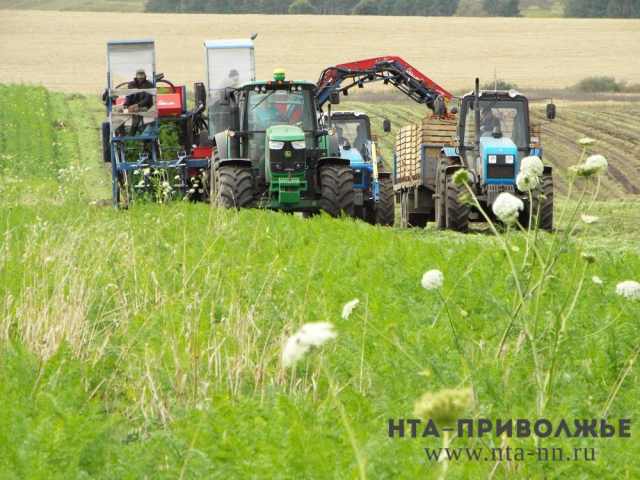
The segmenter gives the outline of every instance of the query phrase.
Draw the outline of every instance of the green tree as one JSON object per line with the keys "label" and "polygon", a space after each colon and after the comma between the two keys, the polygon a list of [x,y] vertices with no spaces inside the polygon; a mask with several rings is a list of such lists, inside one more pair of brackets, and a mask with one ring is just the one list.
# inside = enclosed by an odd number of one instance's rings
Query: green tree
{"label": "green tree", "polygon": [[601,18],[605,16],[607,8],[609,2],[600,0],[567,0],[565,7],[565,17],[590,18]]}
{"label": "green tree", "polygon": [[148,0],[145,6],[145,12],[164,13],[181,13],[181,0]]}
{"label": "green tree", "polygon": [[376,0],[360,0],[360,2],[354,6],[352,13],[355,15],[378,15],[379,12],[378,7]]}
{"label": "green tree", "polygon": [[484,0],[483,6],[485,10],[489,16],[512,17],[520,16],[519,0]]}
{"label": "green tree", "polygon": [[317,12],[316,7],[311,4],[309,0],[295,0],[288,8],[288,14],[316,14]]}
{"label": "green tree", "polygon": [[487,13],[484,9],[483,0],[460,0],[456,11],[454,16],[477,17],[486,17]]}

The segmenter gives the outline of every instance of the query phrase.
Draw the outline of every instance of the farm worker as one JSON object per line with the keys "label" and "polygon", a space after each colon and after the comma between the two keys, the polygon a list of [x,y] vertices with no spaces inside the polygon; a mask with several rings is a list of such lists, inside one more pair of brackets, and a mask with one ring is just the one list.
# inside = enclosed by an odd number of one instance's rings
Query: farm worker
{"label": "farm worker", "polygon": [[354,140],[354,147],[358,150],[364,155],[365,141],[367,140],[366,136],[365,127],[362,123],[359,123],[356,129],[356,137]]}
{"label": "farm worker", "polygon": [[488,108],[484,113],[481,120],[480,125],[480,131],[482,135],[486,133],[491,134],[494,130],[496,128],[500,129],[500,119],[493,115],[493,112],[491,108]]}
{"label": "farm worker", "polygon": [[257,113],[258,119],[264,129],[267,129],[272,123],[279,122],[283,122],[288,123],[288,119],[275,105],[272,98],[263,100],[260,104],[260,108]]}
{"label": "farm worker", "polygon": [[[127,96],[123,104],[123,108],[136,112],[140,111],[145,112],[153,105],[153,95],[146,92],[139,92]],[[132,82],[129,82],[128,89],[148,89],[153,88],[153,84],[146,79],[146,74],[144,69],[138,69]],[[132,118],[131,127],[129,133],[130,136],[134,136],[137,134],[138,128],[144,117],[135,114]],[[121,133],[123,134],[124,127],[122,127]]]}
{"label": "farm worker", "polygon": [[348,140],[348,139],[343,136],[343,128],[341,127],[336,127],[335,131],[336,131],[339,146],[346,148],[350,148],[350,144]]}

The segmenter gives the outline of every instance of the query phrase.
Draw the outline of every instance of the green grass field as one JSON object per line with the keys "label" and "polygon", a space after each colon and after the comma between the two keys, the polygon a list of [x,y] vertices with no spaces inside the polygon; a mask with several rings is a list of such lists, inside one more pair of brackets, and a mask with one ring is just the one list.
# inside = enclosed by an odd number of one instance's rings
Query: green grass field
{"label": "green grass field", "polygon": [[[347,218],[335,220],[324,215],[308,219],[262,211],[228,211],[183,201],[167,205],[135,204],[125,212],[94,204],[110,197],[109,173],[101,164],[99,127],[104,114],[98,98],[51,93],[42,88],[0,85],[0,96],[7,100],[0,109],[0,257],[0,478],[317,478],[438,478],[447,464],[446,478],[634,479],[640,477],[640,444],[636,440],[638,378],[632,366],[640,351],[638,317],[640,305],[615,293],[618,282],[640,279],[640,256],[637,248],[638,200],[596,202],[590,213],[601,218],[592,225],[572,221],[577,230],[563,240],[542,233],[534,244],[517,232],[496,236],[483,226],[468,234],[373,227]],[[451,448],[509,447],[532,453],[537,448],[594,448],[594,460],[540,461],[525,459],[436,462],[428,459],[424,449],[441,447],[443,438],[389,438],[388,419],[415,419],[414,404],[427,391],[471,387],[474,396],[465,418],[549,420],[555,425],[565,418],[575,432],[574,419],[631,419],[631,438],[501,438],[492,433],[479,438],[453,438]],[[283,367],[281,353],[286,339],[307,322],[332,322],[337,336],[292,369]],[[343,105],[389,115],[395,127],[415,121],[422,114],[406,106]],[[422,274],[436,268],[444,273],[442,288],[426,291],[421,285]],[[543,257],[554,255],[549,275],[544,276],[533,247]],[[348,319],[341,318],[344,304],[358,297],[360,303]],[[578,163],[578,146],[565,152],[567,164]],[[571,200],[568,212],[584,213],[586,207]],[[568,214],[560,224],[560,232],[568,232]],[[557,219],[565,201],[558,196]]]}

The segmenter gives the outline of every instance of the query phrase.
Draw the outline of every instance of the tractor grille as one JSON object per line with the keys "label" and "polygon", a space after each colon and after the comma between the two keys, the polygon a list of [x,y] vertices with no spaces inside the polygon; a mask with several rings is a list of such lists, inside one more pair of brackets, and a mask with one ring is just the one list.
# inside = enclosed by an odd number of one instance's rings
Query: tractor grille
{"label": "tractor grille", "polygon": [[514,155],[508,155],[510,158],[510,163],[507,163],[507,155],[493,155],[488,155],[486,177],[488,179],[515,179],[515,168]]}
{"label": "tractor grille", "polygon": [[305,149],[296,149],[292,148],[291,142],[283,142],[285,143],[283,148],[278,150],[272,149],[270,151],[270,162],[271,172],[275,174],[300,173],[305,171]]}

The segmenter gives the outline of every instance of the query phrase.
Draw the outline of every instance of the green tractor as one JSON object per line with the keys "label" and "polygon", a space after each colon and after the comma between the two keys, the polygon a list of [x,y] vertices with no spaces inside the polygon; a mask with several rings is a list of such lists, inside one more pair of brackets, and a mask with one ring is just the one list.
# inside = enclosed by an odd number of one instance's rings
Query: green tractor
{"label": "green tractor", "polygon": [[310,82],[286,80],[284,72],[279,69],[274,72],[274,81],[252,81],[224,89],[219,96],[217,111],[228,112],[227,130],[209,133],[213,141],[211,160],[211,181],[212,199],[216,205],[228,208],[256,208],[313,214],[323,210],[334,217],[354,215],[354,176],[349,160],[341,158],[337,137],[318,127],[315,98],[316,85]]}

